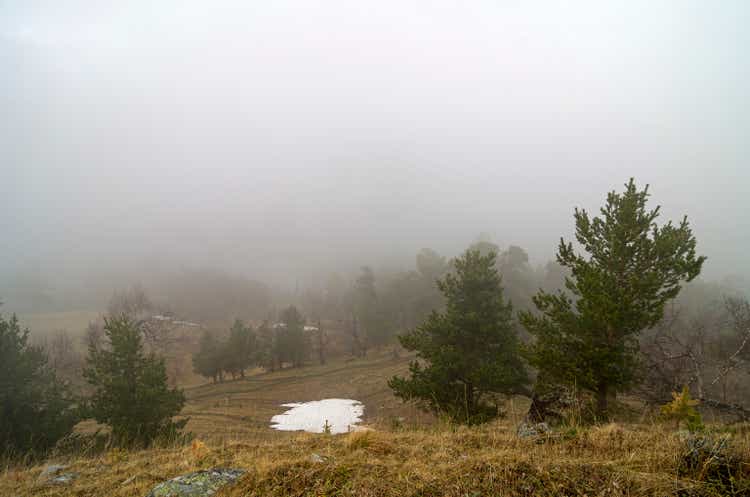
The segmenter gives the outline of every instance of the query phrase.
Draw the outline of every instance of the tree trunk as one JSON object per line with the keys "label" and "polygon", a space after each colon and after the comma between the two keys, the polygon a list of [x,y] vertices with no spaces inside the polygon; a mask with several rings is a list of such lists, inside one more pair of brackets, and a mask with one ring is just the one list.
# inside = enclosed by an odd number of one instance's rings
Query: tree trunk
{"label": "tree trunk", "polygon": [[596,400],[597,414],[603,419],[608,419],[608,411],[609,389],[607,383],[601,383],[598,387],[596,393]]}
{"label": "tree trunk", "polygon": [[474,388],[472,383],[466,382],[464,385],[465,408],[466,422],[468,424],[470,423],[471,419],[475,412]]}

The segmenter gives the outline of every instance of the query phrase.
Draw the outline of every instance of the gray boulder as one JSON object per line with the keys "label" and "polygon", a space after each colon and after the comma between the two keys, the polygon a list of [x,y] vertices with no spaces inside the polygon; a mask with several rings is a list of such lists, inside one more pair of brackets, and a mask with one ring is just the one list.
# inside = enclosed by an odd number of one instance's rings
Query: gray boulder
{"label": "gray boulder", "polygon": [[533,438],[548,434],[551,430],[548,424],[544,422],[536,423],[530,423],[526,421],[522,421],[519,425],[517,429],[517,436],[521,438]]}
{"label": "gray boulder", "polygon": [[309,458],[311,462],[316,463],[325,463],[327,460],[327,458],[316,453],[312,453]]}
{"label": "gray boulder", "polygon": [[77,474],[73,472],[63,472],[69,466],[57,464],[50,464],[43,469],[37,479],[37,485],[65,485],[71,483],[77,476]]}
{"label": "gray boulder", "polygon": [[233,469],[215,468],[208,470],[203,470],[183,475],[161,483],[157,485],[148,493],[146,497],[207,497],[212,495],[222,487],[234,482],[245,473],[245,470],[239,469]]}

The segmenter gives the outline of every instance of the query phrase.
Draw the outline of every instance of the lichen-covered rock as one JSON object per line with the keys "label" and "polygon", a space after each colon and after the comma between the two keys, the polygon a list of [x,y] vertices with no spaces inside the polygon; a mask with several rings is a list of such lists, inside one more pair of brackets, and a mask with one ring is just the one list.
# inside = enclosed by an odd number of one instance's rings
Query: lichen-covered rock
{"label": "lichen-covered rock", "polygon": [[37,484],[42,485],[65,485],[71,483],[77,476],[77,474],[73,472],[63,472],[69,466],[56,464],[50,464],[42,470],[37,480]]}
{"label": "lichen-covered rock", "polygon": [[547,434],[551,431],[549,426],[546,422],[534,423],[529,423],[524,421],[519,424],[517,431],[517,436],[521,438],[531,438],[536,437]]}
{"label": "lichen-covered rock", "polygon": [[245,473],[245,470],[239,469],[233,469],[216,468],[208,470],[203,470],[183,475],[161,483],[157,485],[148,493],[146,497],[207,497],[212,495],[220,488],[228,484],[232,483]]}
{"label": "lichen-covered rock", "polygon": [[316,453],[314,453],[310,455],[310,461],[314,463],[322,463],[326,462],[327,458]]}

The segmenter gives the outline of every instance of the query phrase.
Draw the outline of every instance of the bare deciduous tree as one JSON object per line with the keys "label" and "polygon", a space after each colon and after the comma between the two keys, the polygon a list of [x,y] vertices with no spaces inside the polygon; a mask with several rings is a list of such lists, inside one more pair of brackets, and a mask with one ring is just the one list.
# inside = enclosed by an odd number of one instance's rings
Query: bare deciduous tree
{"label": "bare deciduous tree", "polygon": [[733,297],[724,299],[724,305],[715,312],[708,312],[696,318],[686,318],[678,307],[672,305],[665,317],[642,341],[643,358],[646,366],[645,379],[640,393],[651,402],[660,403],[669,399],[669,393],[688,386],[703,404],[737,415],[741,420],[750,419],[750,409],[742,404],[747,388],[746,376],[750,371],[750,365],[747,359],[750,355],[750,304],[744,299]]}

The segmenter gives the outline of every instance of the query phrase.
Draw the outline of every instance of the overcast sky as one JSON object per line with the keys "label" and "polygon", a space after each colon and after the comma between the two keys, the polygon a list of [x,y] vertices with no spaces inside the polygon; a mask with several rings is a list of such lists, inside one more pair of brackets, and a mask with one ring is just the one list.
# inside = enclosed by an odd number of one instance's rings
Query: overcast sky
{"label": "overcast sky", "polygon": [[485,231],[501,245],[519,244],[528,250],[535,264],[552,257],[559,237],[572,233],[574,205],[596,210],[610,189],[620,189],[630,176],[650,185],[667,218],[689,215],[710,277],[750,272],[750,3],[745,1],[477,1],[473,2],[345,1],[58,1],[0,1],[0,275],[35,267],[74,279],[82,271],[96,272],[109,264],[136,265],[145,260],[168,264],[210,265],[286,284],[335,266],[406,260],[426,245],[452,256]]}

